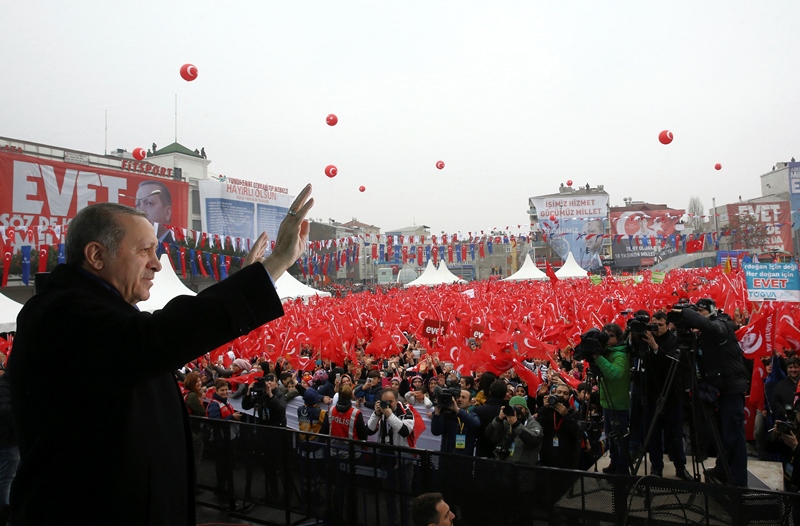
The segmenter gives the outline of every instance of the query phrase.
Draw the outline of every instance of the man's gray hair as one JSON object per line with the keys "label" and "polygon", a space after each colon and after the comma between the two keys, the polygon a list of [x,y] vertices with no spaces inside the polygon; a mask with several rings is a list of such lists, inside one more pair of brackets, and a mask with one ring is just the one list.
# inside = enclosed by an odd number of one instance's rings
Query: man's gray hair
{"label": "man's gray hair", "polygon": [[70,265],[81,266],[85,260],[84,249],[88,243],[97,242],[107,248],[112,256],[116,254],[120,243],[126,234],[125,230],[118,220],[121,215],[147,216],[143,211],[116,203],[96,203],[81,210],[69,223],[65,243],[65,251],[66,263]]}

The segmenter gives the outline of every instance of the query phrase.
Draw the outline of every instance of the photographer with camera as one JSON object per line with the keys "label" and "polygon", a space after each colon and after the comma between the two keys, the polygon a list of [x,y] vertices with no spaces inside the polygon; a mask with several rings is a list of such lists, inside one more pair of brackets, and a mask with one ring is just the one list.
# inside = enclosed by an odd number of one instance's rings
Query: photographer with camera
{"label": "photographer with camera", "polygon": [[274,373],[268,373],[247,386],[247,391],[242,401],[242,409],[247,410],[254,409],[254,415],[256,424],[278,427],[286,427],[286,409],[287,403],[284,395],[278,388],[278,382]]}
{"label": "photographer with camera", "polygon": [[[681,361],[676,337],[668,327],[667,314],[661,310],[653,314],[652,319],[643,338],[648,351],[645,357],[645,420],[648,431],[653,425],[647,448],[651,464],[651,474],[660,477],[664,468],[663,453],[665,449],[675,468],[676,476],[684,480],[692,480],[692,475],[685,469],[686,459],[683,444],[683,418],[682,395],[685,391],[686,379],[689,373],[685,360]],[[669,379],[669,372],[672,367],[680,367],[676,370],[670,388],[665,392]],[[663,394],[664,400],[660,414],[657,414],[658,402]]]}
{"label": "photographer with camera", "polygon": [[673,308],[674,316],[669,319],[680,330],[695,329],[699,331],[697,343],[697,360],[702,380],[719,392],[716,406],[715,423],[719,432],[723,451],[718,451],[715,468],[706,470],[706,477],[728,483],[723,464],[726,460],[732,476],[730,482],[738,486],[747,487],[747,454],[744,425],[744,416],[745,394],[748,389],[748,376],[742,352],[734,331],[734,324],[731,318],[717,309],[714,301],[708,297],[697,301],[695,310],[691,308]]}
{"label": "photographer with camera", "polygon": [[470,456],[474,455],[477,436],[480,425],[480,419],[475,415],[467,411],[470,401],[470,391],[449,387],[442,390],[437,400],[437,404],[431,422],[431,433],[435,436],[441,436],[440,452]]}
{"label": "photographer with camera", "polygon": [[543,433],[541,444],[540,461],[541,465],[567,469],[578,469],[582,434],[579,424],[580,416],[577,410],[569,404],[569,400],[571,393],[570,388],[564,384],[558,384],[553,394],[545,396],[543,405],[539,410],[536,419],[541,426]]}
{"label": "photographer with camera", "polygon": [[522,397],[516,396],[509,399],[509,405],[502,407],[498,414],[486,429],[485,435],[494,446],[494,459],[530,465],[538,465],[543,435],[542,427],[536,419],[530,417],[527,401]]}
{"label": "photographer with camera", "polygon": [[782,459],[783,472],[784,476],[784,491],[796,493],[800,491],[800,447],[798,447],[798,423],[800,423],[800,398],[793,408],[785,410],[785,416],[786,420],[779,420],[775,422],[775,426],[771,431],[769,438],[769,442],[779,442],[778,450]]}
{"label": "photographer with camera", "polygon": [[612,323],[604,325],[599,342],[605,341],[602,350],[595,352],[593,356],[594,368],[599,371],[598,380],[600,402],[603,409],[604,429],[606,435],[610,440],[610,464],[602,470],[606,473],[630,474],[630,461],[627,441],[630,401],[630,361],[627,342],[623,341],[623,332],[619,325]]}

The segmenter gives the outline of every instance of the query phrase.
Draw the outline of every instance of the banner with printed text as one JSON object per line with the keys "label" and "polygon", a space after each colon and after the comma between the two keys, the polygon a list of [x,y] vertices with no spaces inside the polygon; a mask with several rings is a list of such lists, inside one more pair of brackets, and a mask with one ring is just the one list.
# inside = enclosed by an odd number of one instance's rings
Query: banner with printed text
{"label": "banner with printed text", "polygon": [[271,241],[276,239],[278,227],[287,214],[294,197],[288,194],[288,189],[270,184],[230,178],[220,181],[199,181],[199,187],[202,215],[202,229],[206,232],[234,238],[255,239],[261,232],[266,231]]}
{"label": "banner with printed text", "polygon": [[[188,213],[188,183],[165,177],[156,177],[112,169],[43,159],[19,153],[0,152],[0,227],[4,232],[10,227],[14,228],[15,234],[14,245],[27,244],[52,244],[58,242],[51,233],[44,233],[36,239],[24,241],[30,228],[36,231],[41,227],[43,232],[50,228],[66,224],[83,208],[93,203],[108,202],[140,207],[148,216],[151,222],[186,228]],[[142,171],[153,164],[129,161],[128,165]]]}
{"label": "banner with printed text", "polygon": [[[731,229],[744,230],[749,230],[751,233],[742,233],[734,237],[735,241],[733,248],[737,250],[752,248],[757,248],[764,252],[793,252],[790,201],[775,201],[774,202],[742,203],[726,204],[727,217],[721,218],[728,223]],[[758,247],[744,245],[752,245],[748,238],[752,239],[761,243]]]}
{"label": "banner with printed text", "polygon": [[612,251],[616,267],[632,267],[651,266],[656,263],[677,254],[675,239],[676,226],[684,214],[684,210],[674,209],[660,209],[656,210],[630,211],[611,211],[611,221]]}
{"label": "banner with printed text", "polygon": [[557,253],[562,260],[566,260],[570,252],[581,267],[587,271],[602,268],[600,257],[607,218],[608,194],[593,194],[571,195],[562,195],[529,198],[529,204],[537,213],[539,225],[553,251]]}
{"label": "banner with printed text", "polygon": [[800,302],[800,278],[797,263],[743,263],[742,267],[745,272],[748,297],[748,301],[767,301]]}

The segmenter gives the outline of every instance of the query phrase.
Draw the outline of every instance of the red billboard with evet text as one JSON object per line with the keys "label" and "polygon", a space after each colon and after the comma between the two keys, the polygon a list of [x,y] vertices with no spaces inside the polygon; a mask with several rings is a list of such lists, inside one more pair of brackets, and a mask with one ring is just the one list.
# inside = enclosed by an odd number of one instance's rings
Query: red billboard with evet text
{"label": "red billboard with evet text", "polygon": [[[188,183],[165,177],[155,177],[118,170],[38,158],[19,153],[0,152],[0,228],[4,233],[10,226],[16,231],[14,244],[20,244],[29,230],[45,232],[48,228],[66,224],[84,207],[99,202],[112,202],[136,207],[138,193],[150,198],[157,197],[163,202],[163,223],[182,228],[187,228],[188,205]],[[155,173],[164,170],[149,163],[125,161],[130,170]],[[50,234],[43,234],[37,242],[49,244],[58,243]],[[145,171],[141,166],[153,168]]]}

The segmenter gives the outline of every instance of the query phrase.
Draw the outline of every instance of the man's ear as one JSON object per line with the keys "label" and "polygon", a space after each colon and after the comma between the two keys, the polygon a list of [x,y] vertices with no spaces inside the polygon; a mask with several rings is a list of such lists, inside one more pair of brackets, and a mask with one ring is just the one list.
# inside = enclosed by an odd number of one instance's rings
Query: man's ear
{"label": "man's ear", "polygon": [[104,267],[104,247],[98,242],[94,241],[87,244],[84,249],[84,254],[86,262],[90,268],[96,271],[101,271]]}
{"label": "man's ear", "polygon": [[165,210],[165,218],[167,222],[167,224],[172,224],[171,218],[172,210],[172,206],[168,206]]}

